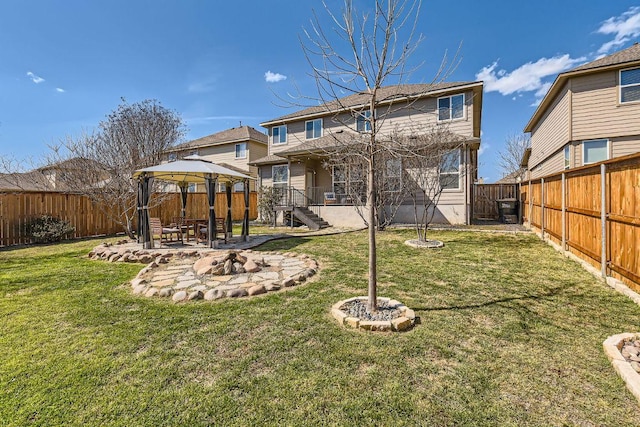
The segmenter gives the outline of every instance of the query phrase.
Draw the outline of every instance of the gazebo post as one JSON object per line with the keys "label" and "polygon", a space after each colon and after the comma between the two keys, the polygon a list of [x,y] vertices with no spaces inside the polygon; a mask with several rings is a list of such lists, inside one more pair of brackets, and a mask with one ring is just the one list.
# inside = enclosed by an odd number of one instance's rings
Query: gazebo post
{"label": "gazebo post", "polygon": [[148,206],[150,198],[150,192],[149,190],[151,178],[145,173],[143,173],[142,178],[142,222],[144,239],[143,244],[144,249],[150,249],[154,248],[152,231],[150,229],[150,222],[149,217]]}
{"label": "gazebo post", "polygon": [[207,232],[208,247],[213,248],[217,247],[217,242],[215,239],[215,232],[216,228],[215,224],[216,220],[215,215],[215,189],[217,178],[217,176],[214,178],[213,174],[208,174],[205,178],[205,187],[206,189],[209,207],[209,214]]}
{"label": "gazebo post", "polygon": [[188,191],[188,185],[190,185],[186,182],[183,182],[179,184],[181,195],[182,204],[181,217],[184,220],[186,217],[186,210]]}
{"label": "gazebo post", "polygon": [[233,182],[227,182],[226,189],[227,206],[226,227],[225,225],[226,231],[226,238],[229,239],[233,236],[232,225],[233,227],[232,218],[232,188]]}
{"label": "gazebo post", "polygon": [[142,205],[143,194],[142,196],[143,188],[143,183],[141,178],[138,179],[137,202],[137,214],[136,235],[136,239],[137,243],[142,243],[142,232],[143,228],[142,223],[143,222],[142,215]]}
{"label": "gazebo post", "polygon": [[249,234],[249,208],[250,204],[249,193],[249,180],[245,178],[244,182],[244,194],[245,208],[243,221],[242,228],[242,240],[247,242]]}

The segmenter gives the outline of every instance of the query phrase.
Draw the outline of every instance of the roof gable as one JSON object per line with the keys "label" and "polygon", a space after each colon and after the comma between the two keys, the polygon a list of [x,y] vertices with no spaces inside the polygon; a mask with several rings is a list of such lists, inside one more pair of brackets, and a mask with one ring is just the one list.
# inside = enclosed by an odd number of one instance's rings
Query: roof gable
{"label": "roof gable", "polygon": [[259,143],[268,144],[268,137],[263,133],[249,126],[240,126],[242,127],[233,128],[225,130],[197,139],[183,143],[167,151],[180,151],[188,149],[233,143],[247,141],[254,141]]}
{"label": "roof gable", "polygon": [[555,98],[560,92],[566,81],[573,77],[605,71],[613,69],[621,69],[627,67],[640,65],[640,44],[636,42],[630,47],[577,67],[565,72],[559,74],[527,124],[524,129],[524,132],[532,132],[534,128],[543,116],[546,110],[552,105]]}

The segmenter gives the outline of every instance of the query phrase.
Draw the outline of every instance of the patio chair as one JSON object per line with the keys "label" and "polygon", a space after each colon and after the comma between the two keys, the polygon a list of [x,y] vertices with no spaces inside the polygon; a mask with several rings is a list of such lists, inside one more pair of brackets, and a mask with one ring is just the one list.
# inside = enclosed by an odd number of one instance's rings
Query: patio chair
{"label": "patio chair", "polygon": [[330,204],[336,204],[337,202],[337,200],[335,192],[325,192],[324,195],[324,203],[325,205]]}
{"label": "patio chair", "polygon": [[178,238],[182,244],[183,242],[183,236],[181,228],[174,224],[168,227],[164,227],[161,222],[160,218],[150,218],[150,221],[152,236],[160,236],[160,243],[167,243],[173,240],[173,236],[174,234],[177,242]]}
{"label": "patio chair", "polygon": [[[215,232],[213,238],[216,239],[218,234],[221,233],[224,239],[225,245],[227,242],[227,238],[225,220],[224,218],[215,218]],[[208,240],[208,227],[201,224],[197,232],[197,242],[200,243]]]}

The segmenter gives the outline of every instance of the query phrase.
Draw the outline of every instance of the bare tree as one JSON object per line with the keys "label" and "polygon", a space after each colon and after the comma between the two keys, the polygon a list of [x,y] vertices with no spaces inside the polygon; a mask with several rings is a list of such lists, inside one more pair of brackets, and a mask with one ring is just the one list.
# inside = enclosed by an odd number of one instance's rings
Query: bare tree
{"label": "bare tree", "polygon": [[[349,169],[347,173],[362,173],[361,179],[367,184],[349,191],[353,193],[364,193],[369,252],[368,299],[368,310],[377,311],[377,270],[376,227],[388,221],[388,216],[380,204],[382,196],[401,199],[401,191],[390,192],[388,188],[380,188],[385,173],[393,170],[398,158],[397,153],[401,141],[393,137],[390,132],[382,133],[384,121],[399,110],[412,108],[411,93],[403,93],[403,85],[415,69],[409,66],[409,59],[423,38],[417,32],[418,17],[421,4],[421,0],[376,0],[369,11],[361,14],[357,12],[351,0],[345,0],[340,14],[334,13],[324,1],[323,6],[329,17],[329,23],[324,29],[316,14],[301,43],[306,57],[311,67],[311,75],[316,82],[318,97],[312,98],[328,111],[334,113],[333,120],[352,125],[354,120],[362,122],[362,129],[356,135],[336,134],[333,142],[324,148],[331,165],[336,166],[344,163]],[[445,60],[435,81],[447,73]],[[354,104],[354,97],[360,101]]]}
{"label": "bare tree", "polygon": [[459,188],[461,176],[466,172],[460,168],[461,163],[460,158],[464,140],[461,136],[452,132],[445,126],[433,126],[428,129],[404,137],[404,150],[408,155],[403,155],[404,167],[403,179],[405,182],[406,192],[410,197],[413,203],[415,227],[418,243],[424,243],[428,241],[426,233],[429,226],[435,218],[439,201],[443,191],[448,188]]}
{"label": "bare tree", "polygon": [[133,221],[137,211],[136,200],[137,183],[130,178],[135,170],[157,164],[162,160],[163,153],[182,139],[185,133],[185,128],[181,118],[177,113],[164,107],[156,100],[146,100],[131,104],[122,99],[122,103],[101,122],[95,132],[85,133],[78,137],[67,137],[57,145],[51,147],[52,151],[49,157],[49,167],[58,169],[63,176],[67,190],[86,195],[112,219],[123,226],[124,230],[130,237],[134,237]]}
{"label": "bare tree", "polygon": [[499,165],[502,170],[504,175],[514,174],[514,179],[523,179],[525,171],[521,166],[522,159],[527,149],[531,147],[530,136],[527,134],[509,134],[506,139],[504,149],[499,154]]}

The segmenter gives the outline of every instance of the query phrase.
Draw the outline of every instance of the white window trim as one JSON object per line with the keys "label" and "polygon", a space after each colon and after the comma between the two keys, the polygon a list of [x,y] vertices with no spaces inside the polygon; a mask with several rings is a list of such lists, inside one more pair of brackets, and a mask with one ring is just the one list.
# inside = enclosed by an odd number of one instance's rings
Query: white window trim
{"label": "white window trim", "polygon": [[[272,168],[272,177],[271,175],[273,185],[281,185],[283,184],[288,186],[289,180],[289,174],[290,172],[287,164],[283,165],[273,165]],[[286,181],[280,181],[276,182],[274,179],[275,175],[274,170],[274,168],[283,167],[287,168],[287,177]]]}
{"label": "white window trim", "polygon": [[599,162],[587,162],[585,161],[586,155],[586,143],[598,141],[605,141],[607,142],[606,149],[607,153],[607,157],[604,161],[611,159],[610,150],[610,140],[605,138],[598,138],[600,139],[584,140],[582,142],[582,164],[585,165],[593,164]]}
{"label": "white window trim", "polygon": [[618,79],[619,85],[618,83],[619,88],[618,92],[619,96],[619,104],[622,105],[632,104],[636,104],[640,103],[640,100],[636,101],[627,101],[623,102],[622,99],[622,90],[624,87],[628,87],[639,86],[640,88],[640,83],[636,83],[627,85],[622,85],[622,73],[625,71],[640,69],[640,67],[632,67],[634,68],[629,68],[621,70],[619,70],[619,77],[618,75],[619,81]]}
{"label": "white window trim", "polygon": [[563,150],[563,156],[564,168],[565,170],[570,169],[571,165],[571,154],[570,145],[566,145]]}
{"label": "white window trim", "polygon": [[[315,139],[319,138],[323,136],[323,118],[316,118],[318,119],[314,119],[305,121],[305,126],[304,130],[305,134],[305,139],[308,140]],[[307,135],[307,123],[311,122],[315,122],[317,121],[321,122],[320,123],[320,136],[318,137],[314,137],[308,138]],[[314,130],[315,132],[315,128],[314,126]]]}
{"label": "white window trim", "polygon": [[[462,149],[454,149],[458,151],[458,170],[455,174],[458,175],[458,188],[443,188],[442,191],[444,193],[462,192],[464,190],[461,182],[462,178]],[[453,175],[455,173],[447,172],[440,172],[440,175]]]}
{"label": "white window trim", "polygon": [[[272,145],[283,145],[287,144],[288,141],[287,136],[287,125],[278,125],[280,126],[275,126],[272,128],[272,132],[271,139]],[[275,129],[278,128],[279,130],[278,141],[276,141],[275,137],[273,134],[273,129]],[[283,133],[282,132],[283,128],[284,130],[284,142],[280,142],[280,138]]]}
{"label": "white window trim", "polygon": [[[436,105],[436,114],[437,122],[450,122],[462,120],[466,120],[466,93],[459,93],[458,94],[454,94],[437,98]],[[452,114],[452,103],[451,98],[462,95],[462,107],[463,105],[462,113],[463,111],[462,117],[458,118],[451,118]],[[449,115],[449,119],[440,119],[440,114],[439,101],[446,98],[450,99]]]}
{"label": "white window trim", "polygon": [[[236,143],[234,149],[235,153],[235,159],[247,159],[248,145],[246,142],[241,142],[243,143]],[[241,146],[239,145],[244,145],[244,156],[238,156],[238,146]]]}

